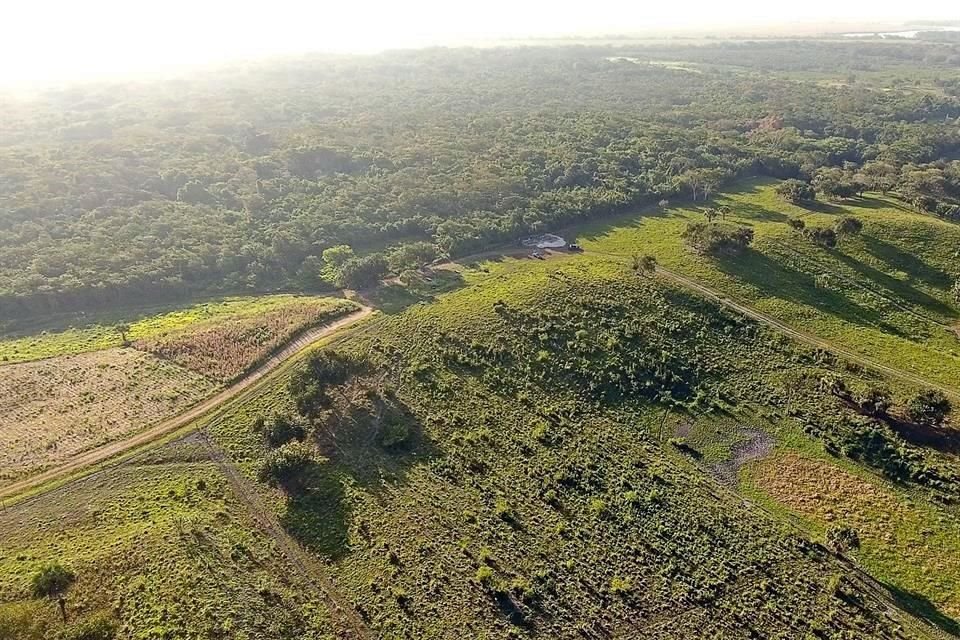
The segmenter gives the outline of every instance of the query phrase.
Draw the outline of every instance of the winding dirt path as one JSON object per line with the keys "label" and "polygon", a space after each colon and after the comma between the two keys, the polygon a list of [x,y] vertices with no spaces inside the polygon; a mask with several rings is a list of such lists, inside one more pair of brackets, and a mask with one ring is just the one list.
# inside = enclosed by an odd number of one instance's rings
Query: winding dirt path
{"label": "winding dirt path", "polygon": [[219,407],[248,389],[278,368],[282,364],[315,342],[328,336],[349,325],[370,315],[374,311],[371,307],[362,305],[359,309],[332,322],[307,331],[289,343],[249,373],[221,391],[195,405],[186,411],[127,437],[83,452],[54,467],[22,479],[0,488],[0,499],[9,498],[77,472],[151,442],[187,426],[192,422]]}
{"label": "winding dirt path", "polygon": [[696,281],[657,265],[656,273],[700,294],[757,321],[773,328],[803,343],[834,353],[863,366],[919,385],[937,389],[956,399],[960,399],[960,392],[904,370],[882,364],[836,344],[810,334],[798,330],[772,317],[731,299],[715,291]]}
{"label": "winding dirt path", "polygon": [[[658,264],[655,273],[659,276],[696,292],[703,296],[739,313],[779,331],[800,342],[842,356],[848,360],[863,366],[918,385],[936,389],[955,399],[960,399],[960,390],[937,383],[907,371],[878,362],[830,341],[796,329],[775,318],[730,298],[724,294],[710,288],[698,281],[670,270]],[[585,253],[607,257],[620,261],[632,260],[632,257],[621,254],[589,250]]]}

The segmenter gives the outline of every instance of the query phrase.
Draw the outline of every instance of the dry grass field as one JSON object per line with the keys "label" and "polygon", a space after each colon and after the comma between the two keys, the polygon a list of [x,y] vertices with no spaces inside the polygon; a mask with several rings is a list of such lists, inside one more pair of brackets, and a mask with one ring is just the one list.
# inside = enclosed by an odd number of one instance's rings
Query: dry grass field
{"label": "dry grass field", "polygon": [[220,382],[228,382],[238,378],[305,329],[319,325],[355,310],[358,306],[346,300],[326,298],[294,298],[277,307],[253,314],[247,314],[214,320],[136,341],[134,346]]}
{"label": "dry grass field", "polygon": [[116,348],[0,367],[0,483],[10,481],[25,474],[56,463],[91,447],[136,431],[185,409],[213,392],[217,386],[201,375],[137,350]]}
{"label": "dry grass field", "polygon": [[908,496],[897,495],[891,488],[851,473],[828,461],[809,458],[790,451],[752,464],[747,476],[749,483],[790,513],[804,519],[815,530],[824,530],[831,526],[850,526],[858,532],[862,547],[857,553],[858,558],[880,580],[898,581],[914,592],[936,595],[930,599],[949,616],[960,617],[960,527],[946,512]]}

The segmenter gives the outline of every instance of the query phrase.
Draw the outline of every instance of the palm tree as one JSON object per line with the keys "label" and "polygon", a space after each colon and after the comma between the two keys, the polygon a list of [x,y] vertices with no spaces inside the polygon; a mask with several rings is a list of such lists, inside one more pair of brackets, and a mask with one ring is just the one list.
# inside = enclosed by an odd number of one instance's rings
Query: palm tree
{"label": "palm tree", "polygon": [[45,597],[51,600],[56,600],[64,622],[67,621],[65,603],[65,593],[75,580],[75,575],[58,563],[54,562],[43,567],[32,579],[32,589],[34,597],[39,598]]}

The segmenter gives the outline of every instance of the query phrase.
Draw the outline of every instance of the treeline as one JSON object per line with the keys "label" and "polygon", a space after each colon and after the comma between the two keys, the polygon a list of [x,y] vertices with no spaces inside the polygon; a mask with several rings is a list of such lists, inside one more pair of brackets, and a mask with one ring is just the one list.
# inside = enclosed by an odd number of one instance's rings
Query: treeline
{"label": "treeline", "polygon": [[[955,203],[957,170],[946,160],[960,151],[960,99],[921,92],[874,91],[865,86],[798,82],[786,76],[736,73],[710,66],[693,72],[654,64],[662,50],[567,47],[487,50],[434,50],[387,54],[370,58],[315,57],[237,68],[158,84],[94,86],[46,92],[29,100],[9,97],[0,101],[0,319],[181,295],[201,291],[333,286],[337,278],[324,277],[323,251],[346,244],[357,255],[349,265],[364,275],[394,264],[396,255],[466,254],[529,233],[663,199],[707,197],[728,180],[759,174],[813,180],[825,166],[861,173],[869,163],[888,165],[897,176],[939,170],[946,181],[920,192],[946,206]],[[841,45],[827,42],[670,48],[672,59],[699,61],[716,49],[731,57],[754,51],[738,64],[795,56],[818,66]],[[851,44],[841,50],[898,68],[915,61],[898,44]],[[914,45],[930,57],[955,51],[950,45]],[[374,252],[384,257],[359,262]]]}

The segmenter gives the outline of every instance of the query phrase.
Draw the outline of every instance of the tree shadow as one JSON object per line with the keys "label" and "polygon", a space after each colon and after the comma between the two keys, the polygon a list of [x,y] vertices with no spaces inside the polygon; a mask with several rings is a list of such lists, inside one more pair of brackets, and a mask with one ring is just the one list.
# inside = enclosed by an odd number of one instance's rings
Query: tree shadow
{"label": "tree shadow", "polygon": [[785,222],[791,218],[788,215],[778,211],[772,210],[762,206],[737,200],[731,200],[728,198],[717,198],[718,204],[725,204],[731,207],[731,213],[728,217],[736,218],[740,221],[746,220],[762,222]]}
{"label": "tree shadow", "polygon": [[949,275],[937,268],[930,266],[916,256],[901,249],[889,243],[871,236],[863,236],[864,247],[871,255],[889,265],[896,268],[933,287],[944,289],[949,289],[953,284]]}
{"label": "tree shadow", "polygon": [[323,464],[315,464],[305,476],[297,489],[289,493],[286,508],[280,519],[282,527],[308,549],[332,559],[342,558],[349,550],[349,523],[351,508],[345,496],[341,478],[336,471]]}
{"label": "tree shadow", "polygon": [[439,456],[439,450],[425,432],[421,422],[391,389],[368,394],[363,400],[352,405],[344,417],[345,423],[349,425],[348,432],[338,439],[333,463],[361,486],[376,493],[386,486],[405,482],[410,468]]}
{"label": "tree shadow", "polygon": [[903,204],[890,200],[885,200],[869,196],[864,196],[857,198],[851,199],[850,204],[855,207],[867,209],[895,209],[906,212],[916,214],[917,211]]}
{"label": "tree shadow", "polygon": [[945,632],[960,637],[960,622],[939,611],[936,607],[927,597],[898,587],[889,583],[884,583],[885,587],[890,591],[898,605],[905,610],[929,622]]}
{"label": "tree shadow", "polygon": [[844,208],[830,203],[817,200],[815,201],[796,203],[797,206],[808,211],[836,215],[840,215],[848,212]]}
{"label": "tree shadow", "polygon": [[307,548],[334,561],[349,553],[349,537],[352,509],[345,492],[345,484],[354,484],[379,497],[387,487],[405,482],[410,469],[438,455],[438,451],[424,431],[418,419],[392,391],[369,392],[349,406],[341,415],[335,444],[325,443],[329,456],[328,462],[313,465],[288,493],[287,508],[280,520],[286,531]]}
{"label": "tree shadow", "polygon": [[863,327],[875,327],[887,333],[903,337],[903,331],[884,320],[878,311],[860,306],[835,291],[818,287],[814,276],[788,267],[753,249],[749,249],[738,257],[715,260],[715,264],[720,271],[755,288],[759,296],[782,299],[811,307]]}
{"label": "tree shadow", "polygon": [[919,424],[890,417],[886,421],[893,431],[909,443],[932,448],[943,453],[960,454],[960,432],[949,427],[937,427]]}
{"label": "tree shadow", "polygon": [[839,261],[864,278],[877,284],[905,301],[912,302],[932,312],[949,317],[957,314],[945,303],[903,281],[899,280],[844,253],[838,251],[833,253]]}

